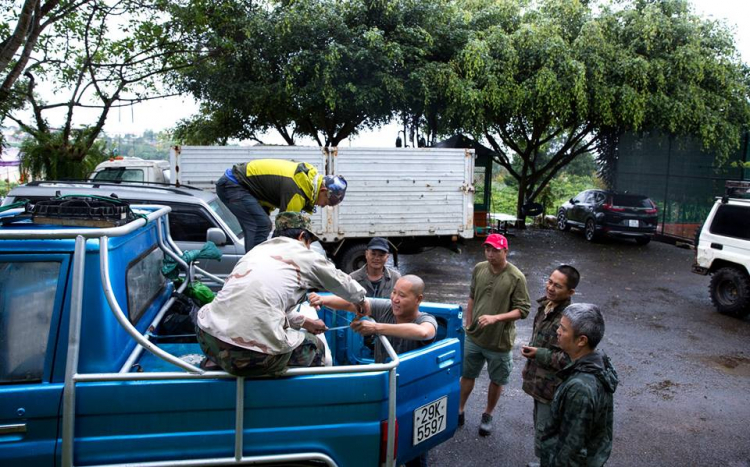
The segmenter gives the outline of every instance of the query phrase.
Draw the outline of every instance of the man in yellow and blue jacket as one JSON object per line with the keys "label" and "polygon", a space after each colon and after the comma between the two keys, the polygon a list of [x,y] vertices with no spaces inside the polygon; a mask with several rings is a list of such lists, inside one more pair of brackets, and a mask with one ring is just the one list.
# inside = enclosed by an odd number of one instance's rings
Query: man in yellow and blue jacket
{"label": "man in yellow and blue jacket", "polygon": [[233,166],[217,181],[216,188],[217,195],[238,219],[243,229],[246,252],[267,239],[272,227],[269,213],[278,207],[281,211],[303,212],[313,213],[315,207],[335,206],[343,200],[347,186],[346,180],[341,176],[328,176],[320,175],[315,167],[308,163],[273,159],[259,159]]}

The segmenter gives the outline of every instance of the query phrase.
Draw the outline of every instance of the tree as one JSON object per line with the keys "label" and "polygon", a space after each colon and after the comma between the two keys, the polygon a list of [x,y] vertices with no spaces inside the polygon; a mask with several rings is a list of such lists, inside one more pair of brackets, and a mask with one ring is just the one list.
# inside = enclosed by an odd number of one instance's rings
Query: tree
{"label": "tree", "polygon": [[686,0],[618,1],[595,10],[586,1],[542,0],[529,5],[513,1],[480,1],[465,2],[466,13],[480,19],[463,49],[452,61],[451,74],[443,78],[447,83],[449,103],[446,118],[449,130],[463,130],[484,138],[498,154],[496,161],[518,181],[517,216],[523,219],[522,205],[535,200],[552,178],[579,155],[603,152],[621,132],[654,129],[675,133],[700,135],[704,145],[724,155],[739,147],[741,134],[750,120],[747,68],[740,61],[730,33],[723,24],[695,17]]}
{"label": "tree", "polygon": [[34,0],[26,0],[20,5],[16,2],[6,1],[1,2],[3,14],[0,18],[0,36],[2,40],[0,44],[0,70],[2,82],[0,86],[0,104],[9,98],[11,90],[25,69],[38,42],[45,30],[56,23],[63,21],[76,14],[77,10],[85,6],[90,0],[67,1],[53,0],[44,1]]}
{"label": "tree", "polygon": [[[25,0],[21,3],[7,0],[0,2],[0,124],[2,124],[10,111],[23,107],[25,91],[25,86],[16,86],[19,79],[26,68],[39,41],[47,40],[43,33],[51,26],[63,21],[75,14],[78,9],[86,5],[90,0],[65,1],[57,0],[42,1],[38,0]],[[0,143],[2,143],[2,135],[0,135]]]}
{"label": "tree", "polygon": [[[48,177],[79,177],[86,174],[74,166],[90,156],[96,160],[103,150],[97,141],[111,109],[158,97],[157,78],[177,68],[189,66],[182,58],[180,37],[174,33],[168,17],[158,15],[158,3],[124,0],[114,3],[99,1],[88,2],[55,26],[53,33],[37,45],[37,58],[24,71],[24,96],[32,111],[32,121],[26,121],[14,111],[7,115],[35,139],[34,143],[28,142],[22,157],[35,158],[30,167],[44,166],[42,172]],[[56,86],[55,102],[46,102],[36,91],[38,78]],[[98,115],[94,124],[78,126],[75,122],[76,109],[96,109]],[[64,123],[59,129],[49,126],[47,113],[60,110],[64,111]]]}
{"label": "tree", "polygon": [[[204,4],[192,5],[182,13],[183,24],[194,24],[195,50],[207,50],[210,58],[203,66],[190,69],[176,79],[179,89],[192,93],[203,105],[201,114],[184,123],[185,127],[203,126],[202,139],[216,141],[239,137],[260,140],[259,135],[270,129],[277,131],[288,144],[294,144],[299,135],[310,136],[322,146],[336,146],[344,139],[365,128],[374,128],[389,121],[397,107],[395,102],[405,102],[407,76],[425,62],[429,49],[439,44],[431,34],[432,14],[448,2],[422,2],[415,0],[350,1],[322,0],[301,0],[293,2],[279,2],[241,9],[242,2],[228,2],[219,7]],[[209,8],[213,14],[205,14],[200,8]],[[208,29],[203,21],[211,23]]]}

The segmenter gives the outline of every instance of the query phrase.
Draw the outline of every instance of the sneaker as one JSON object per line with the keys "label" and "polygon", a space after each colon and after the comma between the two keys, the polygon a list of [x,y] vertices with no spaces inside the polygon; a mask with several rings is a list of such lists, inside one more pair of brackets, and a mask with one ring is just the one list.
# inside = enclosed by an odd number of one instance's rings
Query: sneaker
{"label": "sneaker", "polygon": [[492,430],[492,416],[489,414],[483,412],[481,419],[481,423],[479,427],[479,436],[487,436],[491,434]]}
{"label": "sneaker", "polygon": [[463,413],[459,413],[458,416],[458,426],[461,427],[464,425],[465,421],[465,414]]}

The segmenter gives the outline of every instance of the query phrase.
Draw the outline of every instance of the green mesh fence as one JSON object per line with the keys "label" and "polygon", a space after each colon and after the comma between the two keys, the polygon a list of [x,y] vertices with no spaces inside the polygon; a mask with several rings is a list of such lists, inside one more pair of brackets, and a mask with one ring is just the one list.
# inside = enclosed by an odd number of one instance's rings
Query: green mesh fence
{"label": "green mesh fence", "polygon": [[701,224],[710,210],[716,197],[723,195],[725,180],[743,180],[750,172],[739,166],[733,166],[733,162],[746,162],[748,149],[747,138],[743,142],[741,151],[731,156],[723,164],[719,164],[714,155],[702,151],[700,142],[693,139],[670,137],[662,135],[641,135],[625,134],[620,140],[614,189],[648,196],[658,205],[660,218],[657,233],[686,240],[693,240],[696,230]]}

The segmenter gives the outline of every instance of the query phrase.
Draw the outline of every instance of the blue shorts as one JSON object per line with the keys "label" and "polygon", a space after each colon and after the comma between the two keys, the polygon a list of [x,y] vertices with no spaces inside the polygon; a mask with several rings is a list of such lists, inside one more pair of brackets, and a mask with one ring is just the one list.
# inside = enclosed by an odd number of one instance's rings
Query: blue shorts
{"label": "blue shorts", "polygon": [[487,350],[479,346],[472,342],[468,335],[465,340],[462,377],[469,379],[476,379],[480,374],[486,360],[488,372],[491,381],[500,386],[507,385],[513,368],[513,364],[511,351],[504,352]]}

